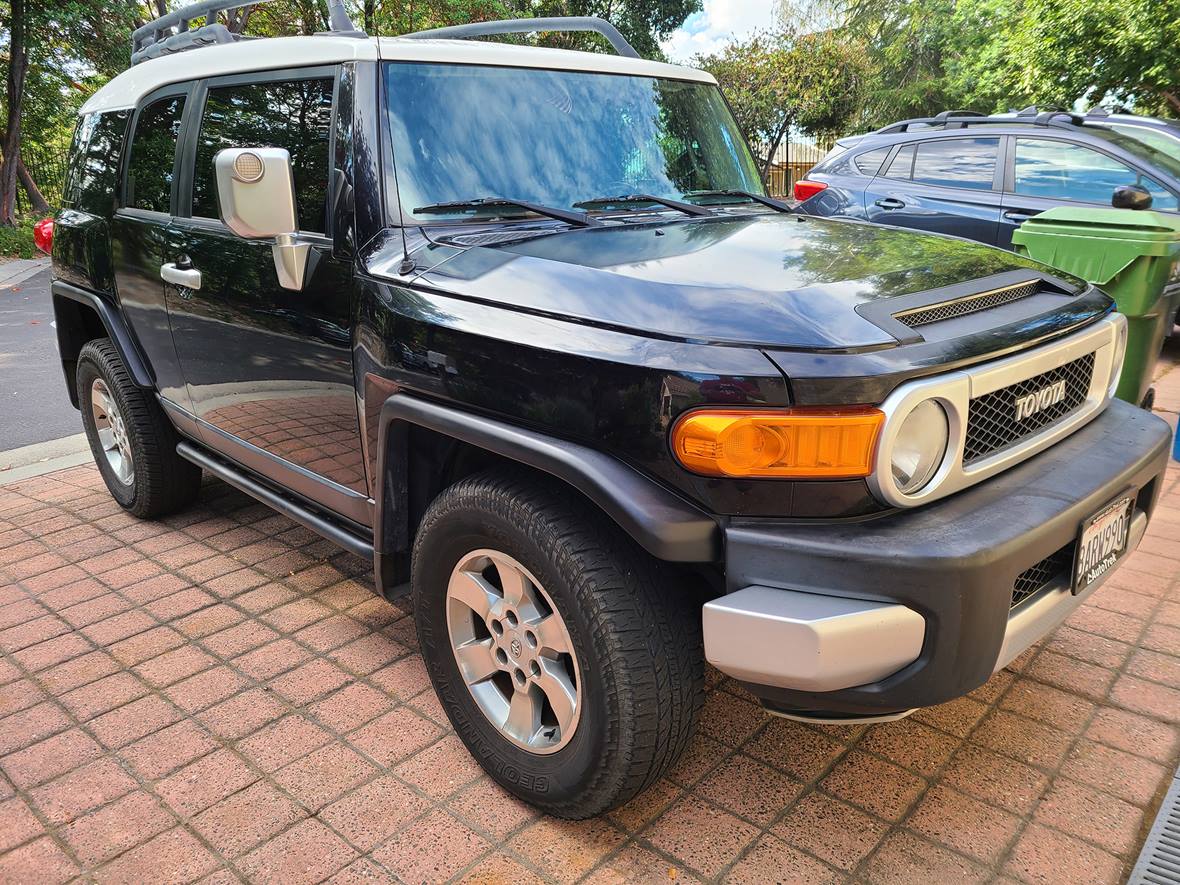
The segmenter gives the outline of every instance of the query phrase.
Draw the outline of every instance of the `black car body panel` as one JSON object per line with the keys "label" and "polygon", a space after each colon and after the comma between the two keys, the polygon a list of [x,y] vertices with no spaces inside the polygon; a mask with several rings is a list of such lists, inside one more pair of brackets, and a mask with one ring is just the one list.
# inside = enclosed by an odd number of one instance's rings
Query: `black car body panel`
{"label": "black car body panel", "polygon": [[[669,441],[677,419],[694,410],[880,407],[902,387],[1115,326],[1110,299],[1096,289],[1008,252],[956,238],[863,224],[865,208],[835,183],[796,215],[739,199],[703,218],[661,206],[602,211],[590,229],[532,216],[442,219],[405,225],[390,148],[379,61],[337,62],[163,83],[127,108],[90,113],[81,123],[54,246],[55,293],[65,376],[72,387],[77,350],[90,338],[111,336],[138,383],[151,387],[182,439],[178,453],[355,552],[372,553],[382,593],[405,579],[418,522],[440,491],[477,471],[508,466],[541,473],[564,494],[581,495],[685,581],[719,596],[746,580],[791,587],[810,561],[832,592],[855,596],[868,568],[893,571],[877,595],[914,605],[930,621],[930,648],[899,690],[868,688],[824,698],[763,694],[777,703],[862,712],[939,701],[987,676],[1008,609],[1009,570],[1063,539],[1069,524],[1115,484],[1132,483],[1147,514],[1159,471],[1159,422],[1113,410],[1019,467],[935,504],[906,511],[872,491],[869,479],[761,479],[704,476],[681,466]],[[250,145],[278,145],[316,174],[297,180],[308,266],[299,291],[278,284],[270,241],[239,238],[213,213],[205,157],[233,113],[248,115]],[[919,326],[902,323],[904,313],[1028,285],[1024,297]],[[953,587],[939,600],[929,573],[909,591],[901,583],[935,563]],[[1030,485],[1028,519],[1006,520],[1003,500]],[[1001,536],[1006,570],[986,576],[984,545]],[[163,282],[166,263],[201,271],[196,286]],[[315,126],[283,108],[292,92],[313,103]],[[172,114],[170,126],[153,126],[136,146],[150,107]],[[921,538],[941,522],[946,551],[936,557]],[[833,210],[831,220],[807,215],[826,200]],[[895,545],[868,556],[866,538]],[[1039,514],[1051,527],[1035,533],[1025,524]],[[217,102],[218,90],[236,90],[234,101]],[[135,164],[156,163],[154,179]]]}
{"label": "black car body panel", "polygon": [[424,272],[414,282],[446,290],[458,296],[487,299],[528,312],[675,341],[807,351],[856,351],[895,345],[897,339],[856,312],[864,304],[1018,269],[1040,272],[1043,267],[1016,256],[899,231],[834,224],[791,215],[758,213],[738,217],[680,220],[564,232],[497,246],[465,248]]}

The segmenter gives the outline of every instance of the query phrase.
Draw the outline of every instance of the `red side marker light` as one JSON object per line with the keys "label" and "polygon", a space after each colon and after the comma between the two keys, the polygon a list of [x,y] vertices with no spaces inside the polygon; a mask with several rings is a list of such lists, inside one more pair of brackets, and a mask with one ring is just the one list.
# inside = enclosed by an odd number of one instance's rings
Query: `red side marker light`
{"label": "red side marker light", "polygon": [[51,254],[54,231],[54,220],[51,218],[45,218],[35,223],[33,227],[34,237],[34,243],[37,249],[47,254]]}

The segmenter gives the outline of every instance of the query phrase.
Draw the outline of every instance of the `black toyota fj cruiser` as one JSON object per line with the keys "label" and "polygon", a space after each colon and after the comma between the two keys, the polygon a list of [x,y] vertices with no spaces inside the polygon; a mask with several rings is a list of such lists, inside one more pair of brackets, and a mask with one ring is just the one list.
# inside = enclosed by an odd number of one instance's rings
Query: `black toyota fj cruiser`
{"label": "black toyota fj cruiser", "polygon": [[[153,518],[187,505],[206,470],[373,562],[380,594],[411,581],[422,656],[455,730],[497,782],[554,814],[578,818],[612,808],[654,782],[686,747],[701,700],[706,659],[781,715],[836,721],[890,719],[973,690],[1066,617],[1140,540],[1160,490],[1169,433],[1160,419],[1110,398],[1124,349],[1125,323],[1103,292],[1010,253],[956,239],[796,214],[769,197],[713,78],[703,72],[641,60],[605,21],[503,23],[380,40],[348,32],[240,42],[215,20],[223,0],[176,12],[136,32],[134,64],[82,108],[53,245],[57,329],[66,379],[109,491],[129,513]],[[459,39],[559,26],[598,29],[617,47],[617,56]]]}

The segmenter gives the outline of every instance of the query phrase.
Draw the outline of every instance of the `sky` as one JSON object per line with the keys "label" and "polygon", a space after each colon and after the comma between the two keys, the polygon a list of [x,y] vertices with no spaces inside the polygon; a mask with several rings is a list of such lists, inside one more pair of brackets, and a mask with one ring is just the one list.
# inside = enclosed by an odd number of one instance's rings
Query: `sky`
{"label": "sky", "polygon": [[774,23],[774,9],[776,4],[769,0],[704,0],[702,11],[693,15],[661,45],[671,61],[686,62],[699,53],[712,53],[731,41],[744,39],[757,29],[769,29]]}

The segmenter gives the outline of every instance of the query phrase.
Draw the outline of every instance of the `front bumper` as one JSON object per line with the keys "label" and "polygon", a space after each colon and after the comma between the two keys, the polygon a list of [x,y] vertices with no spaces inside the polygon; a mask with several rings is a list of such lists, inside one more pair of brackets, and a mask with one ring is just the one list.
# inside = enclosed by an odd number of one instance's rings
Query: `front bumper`
{"label": "front bumper", "polygon": [[735,520],[726,530],[726,577],[729,594],[707,604],[703,615],[707,658],[777,710],[859,716],[877,716],[954,699],[978,686],[1068,616],[1102,581],[1078,597],[1070,594],[1068,572],[1052,576],[1030,597],[1013,607],[1015,581],[1039,563],[1068,561],[1082,521],[1116,497],[1130,493],[1136,498],[1127,553],[1140,541],[1160,491],[1160,479],[1167,462],[1170,432],[1163,420],[1116,400],[1098,417],[1046,451],[980,485],[924,507],[857,522],[819,524],[765,520]]}

